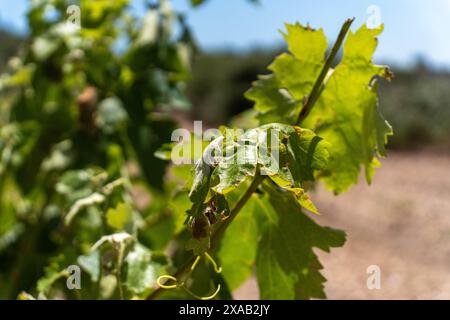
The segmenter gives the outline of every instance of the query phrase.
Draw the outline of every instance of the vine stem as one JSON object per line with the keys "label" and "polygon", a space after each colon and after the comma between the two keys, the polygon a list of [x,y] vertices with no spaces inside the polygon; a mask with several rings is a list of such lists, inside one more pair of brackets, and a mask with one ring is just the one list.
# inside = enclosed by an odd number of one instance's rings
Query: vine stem
{"label": "vine stem", "polygon": [[251,197],[253,193],[254,193],[264,180],[266,176],[262,176],[258,173],[257,173],[251,184],[244,194],[230,213],[230,216],[222,223],[214,233],[211,239],[211,245],[209,251],[214,251],[217,247],[225,231],[228,227],[234,220],[240,211],[245,205]]}
{"label": "vine stem", "polygon": [[[327,58],[323,68],[313,87],[311,92],[307,98],[302,109],[294,125],[299,125],[309,114],[318,98],[319,98],[323,88],[325,78],[332,65],[350,27],[354,20],[354,18],[346,20],[339,33],[338,37],[331,50]],[[208,252],[212,252],[217,248],[224,233],[228,227],[249,200],[254,193],[266,178],[257,173],[251,184],[244,194],[239,200],[233,209],[231,210],[230,215],[215,231],[211,238],[211,244]],[[190,267],[195,261],[196,257],[192,256],[189,260],[178,269],[173,275],[173,277],[178,279],[189,271]],[[146,300],[155,300],[162,292],[163,288],[159,287],[148,296]]]}
{"label": "vine stem", "polygon": [[295,123],[296,125],[300,125],[301,123],[309,114],[320,95],[324,86],[324,81],[332,65],[349,29],[355,18],[351,18],[346,20],[342,27],[340,31],[337,39],[332,48],[322,69],[320,74],[315,83],[310,94],[306,99],[303,107],[299,114]]}

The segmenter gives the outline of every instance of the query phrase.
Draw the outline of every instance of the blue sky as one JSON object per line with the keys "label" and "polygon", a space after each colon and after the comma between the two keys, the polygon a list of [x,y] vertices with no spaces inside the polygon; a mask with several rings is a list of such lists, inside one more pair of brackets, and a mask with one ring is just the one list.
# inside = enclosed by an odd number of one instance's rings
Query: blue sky
{"label": "blue sky", "polygon": [[[279,30],[283,28],[284,22],[296,22],[309,23],[314,27],[323,27],[328,37],[333,40],[346,17],[356,17],[354,28],[366,22],[368,17],[367,8],[371,5],[377,5],[381,11],[381,21],[386,25],[375,59],[405,65],[412,62],[419,55],[424,57],[435,66],[450,68],[450,0],[314,0],[261,0],[261,5],[252,5],[244,0],[210,0],[202,7],[195,9],[190,8],[187,0],[172,0],[177,9],[188,13],[188,21],[193,28],[198,41],[203,48],[209,50],[228,48],[236,50],[245,50],[255,46],[271,46],[282,42]],[[26,32],[25,15],[27,0],[1,0],[0,5],[0,25],[5,25],[19,32]],[[141,11],[143,0],[132,0],[137,13]]]}

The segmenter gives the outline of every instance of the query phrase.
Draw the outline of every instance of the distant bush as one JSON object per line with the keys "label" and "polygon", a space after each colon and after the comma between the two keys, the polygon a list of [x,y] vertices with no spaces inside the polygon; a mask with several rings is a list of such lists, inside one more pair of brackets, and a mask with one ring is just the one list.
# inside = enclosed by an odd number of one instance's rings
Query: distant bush
{"label": "distant bush", "polygon": [[380,102],[387,117],[395,128],[395,134],[390,142],[391,148],[414,148],[426,146],[430,144],[448,146],[450,138],[450,74],[441,74],[424,71],[413,70],[405,73],[399,73],[396,80],[393,81],[392,85],[383,87],[383,93],[380,97]]}
{"label": "distant bush", "polygon": [[18,46],[22,41],[22,39],[16,35],[13,34],[3,30],[0,30],[0,69],[1,71],[4,67],[8,59],[15,54],[16,54]]}

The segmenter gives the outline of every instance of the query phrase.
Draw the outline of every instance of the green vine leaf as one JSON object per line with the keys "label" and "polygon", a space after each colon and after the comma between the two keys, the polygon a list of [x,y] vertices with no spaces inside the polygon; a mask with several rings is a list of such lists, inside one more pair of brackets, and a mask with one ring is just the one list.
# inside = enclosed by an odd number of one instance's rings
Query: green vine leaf
{"label": "green vine leaf", "polygon": [[295,118],[303,101],[311,91],[315,81],[319,75],[324,63],[325,54],[328,46],[326,37],[322,29],[318,30],[314,30],[298,23],[294,25],[286,24],[287,32],[284,37],[288,45],[289,53],[284,53],[277,57],[269,67],[272,74],[268,76],[260,76],[258,81],[254,82],[252,88],[246,93],[246,97],[255,102],[254,108],[260,112],[258,116],[261,123],[265,123],[278,122],[291,124]]}
{"label": "green vine leaf", "polygon": [[382,26],[377,29],[367,29],[364,24],[356,33],[350,32],[344,46],[344,52],[342,60],[331,75],[321,96],[305,123],[306,126],[316,127],[316,133],[328,141],[333,145],[333,152],[330,158],[329,169],[329,176],[324,179],[328,187],[338,193],[345,191],[350,185],[357,182],[361,165],[365,167],[367,183],[371,182],[375,167],[380,166],[376,156],[385,156],[385,146],[388,136],[392,134],[392,128],[379,113],[377,92],[376,77],[382,77],[389,79],[393,76],[387,67],[374,65],[371,60],[377,45],[377,37],[383,30]]}
{"label": "green vine leaf", "polygon": [[329,154],[328,150],[329,144],[309,130],[294,126],[276,123],[272,123],[241,133],[227,134],[216,138],[205,150],[203,157],[196,164],[194,181],[190,194],[191,202],[206,201],[209,186],[215,193],[226,194],[235,189],[249,177],[255,177],[258,165],[262,174],[270,177],[281,186],[299,186],[306,181],[314,181],[316,172],[326,169]]}
{"label": "green vine leaf", "polygon": [[144,246],[136,242],[133,247],[127,255],[125,259],[125,265],[126,269],[125,276],[125,284],[128,290],[134,294],[139,296],[146,292],[151,291],[155,285],[159,275],[164,273],[167,262],[165,257],[161,254],[153,252]]}
{"label": "green vine leaf", "polygon": [[267,194],[258,199],[255,212],[259,212],[258,218],[261,235],[256,262],[256,269],[261,299],[296,299],[325,298],[323,284],[326,280],[320,273],[322,266],[312,248],[318,248],[327,252],[332,248],[344,246],[345,240],[345,232],[318,225],[304,214],[299,204],[293,200],[291,194],[279,191],[266,184],[263,189]]}
{"label": "green vine leaf", "polygon": [[214,191],[221,194],[225,194],[233,190],[243,182],[248,177],[253,177],[256,173],[259,130],[249,130],[243,134],[235,136],[227,135],[224,138],[220,147],[220,152],[222,153],[218,158],[218,164],[214,171],[214,175],[219,182],[213,188]]}
{"label": "green vine leaf", "polygon": [[89,274],[93,282],[97,282],[100,280],[101,270],[101,264],[100,260],[101,260],[100,252],[97,250],[93,251],[89,251],[86,255],[82,255],[78,257],[77,262],[83,270]]}
{"label": "green vine leaf", "polygon": [[286,123],[290,123],[295,116],[295,114],[298,104],[288,91],[286,89],[282,89],[282,86],[276,75],[273,74],[269,75],[262,75],[258,77],[258,80],[254,82],[252,88],[245,94],[246,98],[255,102],[254,109],[260,113],[257,116],[261,123],[279,122]]}
{"label": "green vine leaf", "polygon": [[286,190],[290,191],[294,197],[302,207],[316,214],[319,214],[319,212],[314,204],[311,200],[307,193],[306,193],[304,189],[300,188],[286,188]]}
{"label": "green vine leaf", "polygon": [[188,250],[192,250],[194,254],[194,255],[199,256],[203,254],[209,249],[210,245],[210,233],[203,237],[198,239],[194,237],[189,240],[186,245],[186,249]]}
{"label": "green vine leaf", "polygon": [[[382,26],[376,29],[367,29],[364,24],[356,33],[350,32],[344,44],[343,58],[336,68],[329,71],[322,88],[322,92],[314,108],[301,126],[312,129],[316,134],[331,144],[328,170],[322,177],[328,187],[337,193],[341,193],[357,182],[361,166],[365,168],[367,182],[371,182],[375,167],[379,166],[378,157],[385,156],[385,146],[388,136],[392,134],[392,129],[378,111],[377,80],[380,77],[390,80],[393,75],[387,67],[374,65],[371,60],[377,45],[377,37],[383,30]],[[292,119],[299,113],[311,90],[314,83],[325,63],[325,53],[328,46],[323,30],[316,30],[297,24],[287,26],[285,37],[290,52],[282,54],[270,65],[271,75],[260,77],[246,94],[247,98],[254,101],[260,123],[280,122],[285,123],[292,123]]]}
{"label": "green vine leaf", "polygon": [[[217,256],[223,269],[222,274],[231,290],[235,290],[246,280],[252,275],[256,259],[258,245],[259,233],[257,219],[256,204],[257,196],[253,195],[244,208],[229,227],[224,235],[217,253]],[[233,192],[229,195],[230,201],[234,206],[239,197],[239,192]]]}
{"label": "green vine leaf", "polygon": [[188,212],[187,222],[192,232],[192,238],[189,242],[187,248],[193,250],[197,256],[209,250],[211,233],[211,225],[225,219],[229,210],[224,194],[228,194],[237,188],[249,177],[255,177],[258,170],[264,175],[268,176],[281,187],[290,191],[301,205],[311,212],[317,213],[319,212],[301,187],[305,181],[314,181],[316,173],[326,168],[328,157],[328,144],[318,137],[312,131],[293,126],[275,123],[266,125],[244,132],[237,132],[233,130],[228,130],[221,136],[212,141],[205,151],[202,157],[196,164],[194,181],[190,193],[190,198],[193,203],[191,208]]}

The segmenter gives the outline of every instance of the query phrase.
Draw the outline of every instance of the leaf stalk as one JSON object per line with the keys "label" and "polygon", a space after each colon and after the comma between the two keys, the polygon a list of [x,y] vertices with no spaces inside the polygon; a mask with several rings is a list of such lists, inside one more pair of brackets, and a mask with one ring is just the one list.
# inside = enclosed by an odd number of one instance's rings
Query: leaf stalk
{"label": "leaf stalk", "polygon": [[336,41],[333,46],[328,56],[319,76],[316,80],[311,92],[305,101],[302,109],[299,114],[295,123],[295,125],[300,125],[303,120],[308,116],[319,97],[324,87],[324,81],[329,71],[344,40],[349,29],[355,18],[351,18],[346,20],[341,29],[338,36]]}

